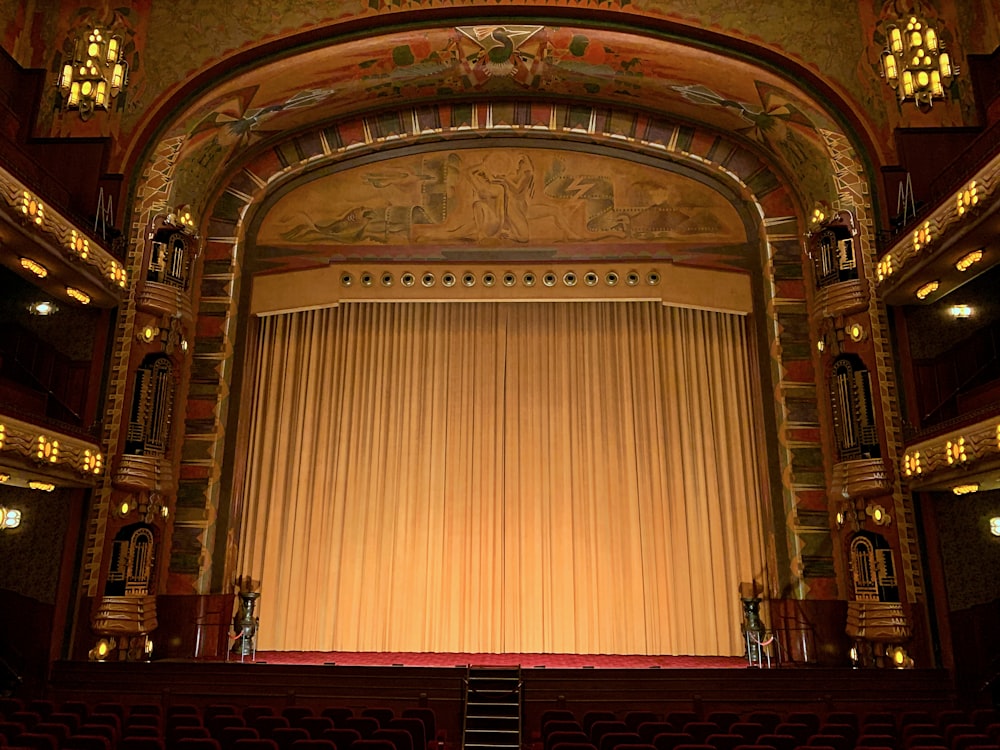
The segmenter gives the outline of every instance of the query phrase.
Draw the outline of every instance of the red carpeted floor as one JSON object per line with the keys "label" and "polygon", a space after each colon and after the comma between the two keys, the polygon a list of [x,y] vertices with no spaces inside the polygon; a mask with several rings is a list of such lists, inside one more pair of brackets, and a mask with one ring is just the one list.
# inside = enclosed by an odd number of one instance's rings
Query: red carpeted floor
{"label": "red carpeted floor", "polygon": [[422,667],[509,666],[559,668],[582,668],[641,669],[658,667],[668,669],[746,668],[747,660],[741,657],[701,656],[594,655],[560,654],[488,654],[399,652],[395,653],[374,652],[321,652],[261,651],[256,654],[257,663],[300,665],[314,665],[335,664],[341,666],[418,666]]}

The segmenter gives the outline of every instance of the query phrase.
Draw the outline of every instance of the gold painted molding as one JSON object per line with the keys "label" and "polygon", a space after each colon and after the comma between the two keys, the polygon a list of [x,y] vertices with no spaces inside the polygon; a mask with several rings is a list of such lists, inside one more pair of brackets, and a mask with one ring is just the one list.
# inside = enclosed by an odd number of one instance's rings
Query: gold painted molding
{"label": "gold painted molding", "polygon": [[1000,415],[996,415],[966,427],[918,442],[907,445],[900,469],[901,475],[911,488],[922,490],[949,489],[953,486],[972,482],[977,475],[1000,467]]}
{"label": "gold painted molding", "polygon": [[164,457],[126,454],[120,458],[118,468],[114,476],[114,485],[121,489],[135,491],[147,490],[152,491],[168,491],[172,488],[173,480],[172,462]]}
{"label": "gold painted molding", "polygon": [[134,596],[106,596],[101,599],[96,609],[92,622],[92,628],[96,633],[104,635],[143,635],[154,631],[158,626],[155,596],[146,595]]}
{"label": "gold painted molding", "polygon": [[548,262],[527,263],[445,262],[383,263],[339,263],[320,268],[254,277],[250,313],[261,316],[334,306],[343,302],[364,301],[402,302],[489,301],[656,301],[669,305],[745,315],[751,312],[753,305],[750,276],[744,273],[682,266],[661,262]]}
{"label": "gold painted molding", "polygon": [[817,291],[813,311],[813,320],[818,320],[839,316],[845,316],[866,310],[868,306],[868,297],[865,284],[859,279],[853,279],[822,287]]}
{"label": "gold painted molding", "polygon": [[62,479],[69,480],[69,484],[77,486],[93,486],[104,471],[105,456],[97,443],[78,438],[47,427],[42,427],[7,416],[0,411],[0,464],[7,460],[13,460],[19,468],[24,467],[27,471],[58,480]]}
{"label": "gold painted molding", "polygon": [[901,603],[870,601],[848,601],[848,608],[846,633],[850,638],[879,643],[898,643],[908,641],[912,635],[912,631]]}
{"label": "gold painted molding", "polygon": [[[997,188],[1000,183],[1000,153],[979,170],[962,188],[941,201],[933,211],[909,233],[900,237],[877,264],[876,283],[883,297],[892,293],[898,284],[906,284],[908,278],[919,265],[935,256],[946,241],[964,232],[966,227],[972,228],[984,213],[988,213],[996,202],[1000,202]],[[967,208],[963,207],[961,196],[974,184],[976,204]]]}
{"label": "gold painted molding", "polygon": [[[19,225],[21,232],[28,236],[50,256],[67,265],[75,265],[90,282],[100,288],[102,297],[92,297],[92,303],[98,306],[110,307],[120,303],[128,283],[127,274],[122,264],[80,227],[46,204],[44,200],[8,171],[0,167],[0,204],[5,210],[7,223]],[[34,209],[28,211],[33,201]]]}
{"label": "gold painted molding", "polygon": [[179,317],[183,323],[190,325],[193,321],[193,312],[190,298],[187,292],[171,285],[153,281],[146,281],[141,285],[137,296],[136,305],[141,310],[170,317]]}

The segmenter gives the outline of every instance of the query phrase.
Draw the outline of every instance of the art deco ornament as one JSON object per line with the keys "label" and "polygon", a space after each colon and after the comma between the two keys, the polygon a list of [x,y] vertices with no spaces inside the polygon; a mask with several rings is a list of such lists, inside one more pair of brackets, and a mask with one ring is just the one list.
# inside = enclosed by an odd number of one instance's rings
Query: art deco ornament
{"label": "art deco ornament", "polygon": [[891,87],[895,89],[901,102],[912,101],[922,110],[931,109],[934,99],[945,99],[945,90],[959,71],[952,63],[935,29],[924,20],[914,15],[904,22],[892,23],[887,26],[887,44],[881,56],[881,73]]}
{"label": "art deco ornament", "polygon": [[112,99],[117,96],[126,85],[128,77],[128,64],[121,58],[122,42],[120,37],[96,26],[76,41],[72,59],[64,63],[58,82],[66,108],[78,110],[81,118],[88,121],[96,109],[107,110]]}

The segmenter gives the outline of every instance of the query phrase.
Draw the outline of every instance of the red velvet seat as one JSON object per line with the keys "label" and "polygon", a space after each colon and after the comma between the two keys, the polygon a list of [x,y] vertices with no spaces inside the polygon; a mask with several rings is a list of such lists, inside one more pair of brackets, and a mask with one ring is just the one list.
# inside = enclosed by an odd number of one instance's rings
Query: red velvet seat
{"label": "red velvet seat", "polygon": [[406,732],[410,735],[414,750],[427,750],[427,744],[428,740],[423,722],[417,718],[405,717],[398,717],[389,722],[388,728],[402,730]]}
{"label": "red velvet seat", "polygon": [[110,740],[105,736],[93,734],[77,734],[69,738],[64,746],[63,750],[114,750],[114,746]]}
{"label": "red velvet seat", "polygon": [[303,718],[309,717],[313,717],[314,713],[312,708],[307,706],[287,706],[282,709],[281,715],[288,719],[291,726],[297,726],[297,721]]}
{"label": "red velvet seat", "polygon": [[741,720],[741,718],[738,713],[727,711],[713,711],[706,717],[706,721],[717,724],[723,731],[723,733],[729,733],[729,729],[731,725]]}
{"label": "red velvet seat", "polygon": [[729,727],[728,734],[738,734],[745,739],[747,744],[754,744],[764,732],[764,725],[754,722],[735,722]]}
{"label": "red velvet seat", "polygon": [[640,737],[636,732],[615,732],[607,733],[602,736],[598,745],[599,750],[615,750],[622,745],[630,745],[643,744]]}
{"label": "red velvet seat", "polygon": [[679,732],[673,733],[664,733],[657,735],[653,738],[653,743],[657,750],[673,750],[677,747],[684,745],[689,745],[693,743],[693,737],[687,733]]}
{"label": "red velvet seat", "polygon": [[706,744],[706,740],[709,735],[722,733],[721,727],[717,724],[713,722],[689,722],[683,726],[683,731],[693,737],[696,744]]}
{"label": "red velvet seat", "polygon": [[292,750],[339,750],[332,741],[323,739],[308,739],[306,740],[297,740],[292,746]]}
{"label": "red velvet seat", "polygon": [[642,710],[640,711],[630,711],[625,714],[624,722],[630,731],[638,733],[640,725],[651,722],[655,722],[659,720],[659,716],[653,711]]}
{"label": "red velvet seat", "polygon": [[354,729],[361,735],[362,739],[370,739],[379,728],[377,720],[371,717],[357,717],[353,716],[345,719],[337,724],[337,728],[341,728]]}
{"label": "red velvet seat", "polygon": [[397,750],[415,750],[412,737],[409,733],[401,729],[381,728],[373,734],[372,739],[391,741]]}
{"label": "red velvet seat", "polygon": [[369,707],[363,709],[360,714],[363,717],[369,717],[377,720],[380,728],[387,726],[394,716],[392,709],[381,707]]}
{"label": "red velvet seat", "polygon": [[706,738],[705,742],[718,750],[732,750],[739,745],[746,744],[745,738],[741,735],[725,733],[711,734]]}
{"label": "red velvet seat", "polygon": [[656,721],[652,722],[646,722],[638,726],[636,730],[642,739],[644,743],[652,744],[654,737],[659,734],[666,733],[676,733],[676,729],[669,722],[663,721]]}
{"label": "red velvet seat", "polygon": [[178,739],[169,745],[170,750],[221,750],[221,745],[217,739],[207,736],[202,737],[185,737]]}
{"label": "red velvet seat", "polygon": [[350,750],[354,743],[362,739],[361,734],[356,730],[348,728],[336,728],[324,731],[321,739],[325,739],[334,743],[338,750]]}
{"label": "red velvet seat", "polygon": [[437,740],[436,715],[433,709],[426,707],[417,707],[402,710],[401,718],[418,718],[424,725],[426,742],[431,742]]}
{"label": "red velvet seat", "polygon": [[555,745],[567,743],[589,743],[590,739],[585,732],[581,728],[577,730],[560,731],[551,732],[546,738],[543,746],[544,750],[551,750]]}
{"label": "red velvet seat", "polygon": [[291,745],[297,740],[308,739],[312,739],[306,729],[298,727],[277,727],[271,733],[270,738],[276,742],[281,750],[290,750]]}
{"label": "red velvet seat", "polygon": [[320,739],[325,731],[335,727],[333,719],[326,716],[309,716],[302,717],[293,722],[293,726],[296,726],[306,730],[312,739]]}
{"label": "red velvet seat", "polygon": [[269,715],[259,716],[247,723],[257,730],[261,738],[270,738],[275,730],[279,728],[286,728],[291,727],[288,719],[282,716]]}
{"label": "red velvet seat", "polygon": [[164,750],[164,742],[162,738],[154,737],[125,736],[119,743],[118,750]]}
{"label": "red velvet seat", "polygon": [[226,727],[221,730],[219,740],[223,750],[232,750],[236,742],[242,739],[255,739],[260,738],[257,730],[250,727],[240,726],[234,726],[232,727]]}
{"label": "red velvet seat", "polygon": [[774,730],[782,721],[781,717],[777,712],[771,711],[754,711],[747,716],[747,722],[759,724],[764,727],[764,733],[769,734],[775,734]]}

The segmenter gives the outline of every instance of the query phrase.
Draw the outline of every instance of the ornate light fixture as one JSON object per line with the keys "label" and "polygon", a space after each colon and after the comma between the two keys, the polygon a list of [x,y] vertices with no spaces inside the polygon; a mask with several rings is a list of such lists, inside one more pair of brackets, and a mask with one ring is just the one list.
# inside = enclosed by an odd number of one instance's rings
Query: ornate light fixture
{"label": "ornate light fixture", "polygon": [[0,506],[0,530],[17,528],[20,524],[22,519],[22,510]]}
{"label": "ornate light fixture", "polygon": [[75,288],[66,286],[66,295],[75,300],[81,304],[86,305],[90,303],[91,297],[84,292]]}
{"label": "ornate light fixture", "polygon": [[973,265],[981,261],[983,257],[983,249],[978,249],[967,254],[957,261],[955,266],[958,271],[963,272],[967,270]]}
{"label": "ornate light fixture", "polygon": [[95,26],[86,35],[79,38],[75,45],[72,59],[64,64],[57,84],[63,95],[65,106],[69,109],[77,109],[83,121],[89,119],[96,109],[107,110],[111,99],[118,95],[127,82],[128,64],[121,58],[122,38]]}
{"label": "ornate light fixture", "polygon": [[935,280],[925,284],[918,289],[915,294],[918,299],[923,300],[925,299],[939,288],[939,282]]}
{"label": "ornate light fixture", "polygon": [[939,38],[935,29],[923,20],[911,15],[906,23],[887,25],[887,44],[881,56],[882,73],[888,84],[896,90],[900,101],[913,101],[922,110],[931,109],[934,99],[944,99],[945,89],[959,71],[957,66],[952,65],[950,57]]}

